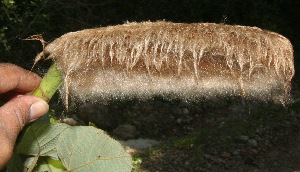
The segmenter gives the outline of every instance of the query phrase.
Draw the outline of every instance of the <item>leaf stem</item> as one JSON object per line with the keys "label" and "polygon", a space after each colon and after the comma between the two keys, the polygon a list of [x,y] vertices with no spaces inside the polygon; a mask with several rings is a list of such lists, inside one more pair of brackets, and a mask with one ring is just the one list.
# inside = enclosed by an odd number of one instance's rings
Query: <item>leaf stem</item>
{"label": "leaf stem", "polygon": [[39,86],[34,90],[33,95],[39,97],[48,102],[49,102],[52,97],[62,84],[62,74],[60,70],[58,68],[56,63],[54,63],[49,69],[45,76],[43,78]]}

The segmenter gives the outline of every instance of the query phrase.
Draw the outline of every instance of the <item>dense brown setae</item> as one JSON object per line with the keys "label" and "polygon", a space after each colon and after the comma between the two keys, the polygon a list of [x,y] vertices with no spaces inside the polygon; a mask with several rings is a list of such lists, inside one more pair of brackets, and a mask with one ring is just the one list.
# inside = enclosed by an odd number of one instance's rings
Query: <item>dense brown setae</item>
{"label": "dense brown setae", "polygon": [[143,98],[156,94],[161,94],[167,97],[179,97],[186,98],[240,95],[251,98],[268,99],[274,96],[288,97],[291,80],[294,74],[293,49],[289,40],[278,34],[254,27],[223,25],[225,24],[202,23],[188,24],[159,21],[159,22],[128,23],[121,25],[91,29],[68,33],[48,44],[42,53],[37,56],[37,61],[45,55],[59,64],[65,76],[65,92],[82,100],[93,99],[103,100],[131,96]]}

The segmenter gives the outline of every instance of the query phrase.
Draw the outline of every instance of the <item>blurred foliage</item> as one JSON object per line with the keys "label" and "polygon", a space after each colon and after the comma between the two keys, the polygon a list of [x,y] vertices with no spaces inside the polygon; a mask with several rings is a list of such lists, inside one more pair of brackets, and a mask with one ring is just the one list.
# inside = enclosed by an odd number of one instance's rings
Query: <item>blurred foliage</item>
{"label": "blurred foliage", "polygon": [[211,22],[255,26],[281,33],[292,41],[296,51],[297,57],[300,43],[300,36],[299,32],[300,28],[299,12],[300,0],[246,0],[242,1],[238,0],[169,0],[103,0],[102,1],[94,0],[1,0],[0,27],[0,50],[1,54],[0,61],[14,63],[24,67],[30,68],[36,54],[42,50],[42,45],[36,41],[25,41],[24,39],[35,34],[42,34],[46,41],[50,41],[60,36],[65,33],[82,29],[110,25],[121,24],[127,21],[164,20],[176,22]]}

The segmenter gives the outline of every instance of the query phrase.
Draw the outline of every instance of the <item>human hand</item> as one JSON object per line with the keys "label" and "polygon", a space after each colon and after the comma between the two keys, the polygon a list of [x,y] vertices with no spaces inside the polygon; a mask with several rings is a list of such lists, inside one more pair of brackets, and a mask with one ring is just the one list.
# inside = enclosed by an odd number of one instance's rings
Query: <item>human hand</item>
{"label": "human hand", "polygon": [[0,63],[0,98],[5,99],[6,103],[0,107],[0,145],[1,149],[0,156],[0,170],[4,167],[10,159],[12,155],[15,143],[18,135],[24,125],[36,119],[47,112],[49,108],[48,104],[43,100],[37,97],[29,95],[39,84],[41,80],[39,76],[31,72],[12,64]]}

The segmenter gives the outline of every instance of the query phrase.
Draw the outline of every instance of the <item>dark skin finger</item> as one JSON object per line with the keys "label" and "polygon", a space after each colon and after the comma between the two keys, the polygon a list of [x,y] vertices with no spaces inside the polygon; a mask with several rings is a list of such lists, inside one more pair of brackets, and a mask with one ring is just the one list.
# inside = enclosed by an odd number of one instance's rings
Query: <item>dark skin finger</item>
{"label": "dark skin finger", "polygon": [[11,157],[17,137],[24,125],[44,114],[48,111],[49,107],[47,103],[43,100],[37,97],[29,95],[39,84],[41,80],[39,76],[31,72],[21,68],[12,64],[0,64],[0,93],[1,97],[4,97],[7,102],[2,106],[0,108],[0,145],[1,149],[0,160],[0,169],[2,169],[7,163]]}

